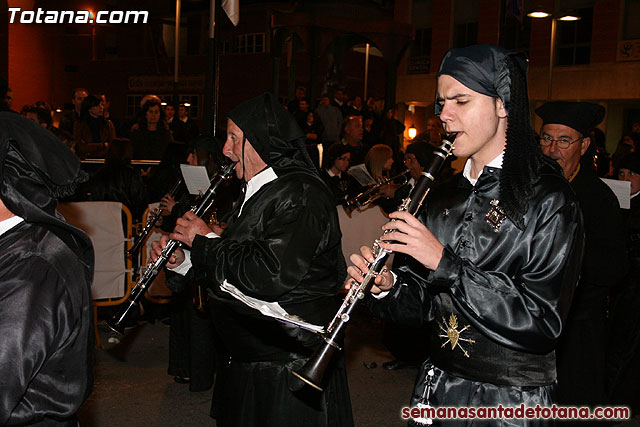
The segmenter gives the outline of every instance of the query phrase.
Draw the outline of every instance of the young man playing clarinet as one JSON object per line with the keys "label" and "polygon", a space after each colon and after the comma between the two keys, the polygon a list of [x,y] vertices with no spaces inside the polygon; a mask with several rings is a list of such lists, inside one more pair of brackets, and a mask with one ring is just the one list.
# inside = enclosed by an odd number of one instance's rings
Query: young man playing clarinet
{"label": "young man playing clarinet", "polygon": [[[441,63],[437,82],[436,111],[447,133],[457,132],[453,153],[459,157],[468,157],[463,173],[433,189],[416,218],[405,212],[391,213],[392,221],[384,225],[381,247],[410,256],[410,261],[391,272],[383,271],[376,279],[368,305],[373,313],[385,319],[413,325],[429,324],[430,358],[424,362],[417,378],[411,401],[411,407],[448,407],[534,406],[549,406],[553,403],[556,380],[554,349],[568,311],[580,269],[583,240],[582,220],[574,194],[556,166],[542,157],[530,126],[526,81],[527,61],[520,55],[489,44],[449,50]],[[362,247],[362,255],[352,254],[348,273],[358,283],[368,270],[365,261],[373,260],[370,248]],[[543,420],[513,420],[508,425],[540,425]],[[498,425],[505,420],[487,420],[487,425]],[[427,423],[435,420],[415,419],[411,423]],[[468,420],[477,427],[479,420]]]}

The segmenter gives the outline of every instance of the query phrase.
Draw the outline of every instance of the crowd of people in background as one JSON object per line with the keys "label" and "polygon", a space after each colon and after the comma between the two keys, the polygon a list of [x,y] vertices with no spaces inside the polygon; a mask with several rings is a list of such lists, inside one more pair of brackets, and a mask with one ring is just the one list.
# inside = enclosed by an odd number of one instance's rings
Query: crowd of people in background
{"label": "crowd of people in background", "polygon": [[[83,88],[76,88],[71,95],[72,110],[67,111],[55,127],[51,105],[41,101],[25,106],[17,113],[30,119],[56,136],[80,159],[105,158],[104,164],[67,200],[93,200],[118,201],[128,206],[138,223],[149,203],[161,201],[168,217],[165,226],[167,232],[188,206],[189,198],[179,201],[167,198],[166,193],[179,176],[179,163],[203,164],[210,160],[217,165],[222,161],[222,141],[204,140],[186,104],[173,105],[154,95],[147,95],[141,101],[140,112],[133,123],[114,119],[109,113],[109,102],[105,94],[93,93]],[[336,205],[344,205],[373,186],[377,185],[375,201],[387,214],[393,212],[408,193],[429,161],[433,148],[439,145],[443,136],[442,124],[436,115],[428,118],[425,132],[410,140],[403,138],[404,126],[397,118],[394,106],[385,106],[382,99],[369,98],[365,103],[361,96],[350,97],[340,88],[331,94],[323,94],[317,102],[308,98],[305,86],[298,86],[293,99],[285,107],[305,134],[305,150],[332,192]],[[639,271],[640,211],[640,123],[635,122],[624,134],[613,153],[606,151],[604,132],[595,127],[581,137],[591,141],[577,158],[581,167],[599,176],[630,182],[631,208],[620,212],[614,197],[610,197],[618,227],[625,244],[620,253],[629,257],[629,273],[620,270],[616,281],[625,282],[608,284],[613,292],[601,291],[603,304],[611,302],[611,310],[601,307],[604,321],[610,314],[612,322],[629,320],[619,313],[636,310],[628,305],[638,299],[637,276]],[[202,332],[175,332],[172,336],[172,364],[168,370],[177,382],[192,382],[193,391],[211,388],[211,370],[203,369],[206,377],[201,383],[197,373],[185,367],[193,354],[175,353],[187,335],[197,340],[210,331],[209,319],[203,323]],[[190,304],[193,295],[185,293],[183,283],[175,286],[176,307],[171,315],[175,326],[201,317]],[[390,348],[397,359],[384,368],[395,369],[419,363],[429,350],[421,348],[407,354],[406,348]],[[604,375],[621,377],[625,372],[621,365],[629,360],[608,360],[609,371],[601,373],[602,389],[612,395],[619,383],[605,384]],[[11,90],[3,83],[0,93],[0,111],[14,111]],[[348,173],[349,168],[362,164],[373,181],[366,185]],[[132,160],[157,160],[161,163],[153,169],[133,168]],[[442,174],[446,178],[460,171],[449,158]],[[548,146],[560,147],[564,137],[548,137]],[[602,358],[609,357],[604,350],[613,340],[601,336]],[[638,348],[640,337],[632,336],[629,344]],[[588,403],[605,404],[607,399],[602,396]],[[543,152],[560,163],[563,158],[547,154],[542,143]],[[195,346],[211,346],[210,342],[198,342]],[[208,165],[208,173],[214,173],[217,168]],[[211,365],[214,361],[207,359],[199,362]],[[592,287],[600,292],[599,284]]]}

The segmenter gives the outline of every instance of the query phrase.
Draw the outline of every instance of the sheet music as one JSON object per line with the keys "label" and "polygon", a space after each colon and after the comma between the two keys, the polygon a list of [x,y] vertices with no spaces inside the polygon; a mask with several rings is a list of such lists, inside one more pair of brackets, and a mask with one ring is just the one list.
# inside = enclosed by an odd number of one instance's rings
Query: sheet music
{"label": "sheet music", "polygon": [[181,164],[180,166],[185,183],[190,194],[195,195],[203,194],[210,187],[210,181],[206,168],[203,166],[194,166],[186,164]]}
{"label": "sheet music", "polygon": [[603,178],[601,178],[603,182],[609,186],[619,200],[620,208],[625,209],[630,209],[630,182]]}
{"label": "sheet music", "polygon": [[350,167],[347,171],[347,173],[352,176],[357,180],[360,185],[367,187],[376,184],[375,180],[370,174],[366,168],[365,164],[361,164]]}
{"label": "sheet music", "polygon": [[248,306],[259,311],[264,315],[286,323],[292,324],[315,333],[323,333],[325,329],[321,326],[315,325],[306,322],[302,319],[286,312],[278,303],[272,302],[266,302],[246,295],[226,280],[220,285],[220,288]]}

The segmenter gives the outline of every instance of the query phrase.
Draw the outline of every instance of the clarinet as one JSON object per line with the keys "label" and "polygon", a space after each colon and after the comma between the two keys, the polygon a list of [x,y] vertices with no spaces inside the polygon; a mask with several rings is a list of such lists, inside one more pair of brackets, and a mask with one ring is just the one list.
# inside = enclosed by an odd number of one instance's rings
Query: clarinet
{"label": "clarinet", "polygon": [[[144,228],[132,246],[127,252],[132,255],[136,253],[140,248],[147,238],[150,231],[162,215],[162,210],[159,206],[154,212],[153,217],[148,220]],[[184,180],[179,179],[176,183],[171,189],[169,193],[172,198],[176,198],[175,197]]]}
{"label": "clarinet", "polygon": [[[324,342],[320,346],[300,369],[291,373],[303,382],[293,386],[293,388],[301,388],[306,384],[322,392],[321,382],[335,352],[342,350],[339,343],[342,341],[347,324],[353,311],[359,300],[363,299],[374,283],[375,278],[380,274],[391,251],[379,247],[379,241],[375,240],[373,247],[374,262],[368,263],[369,272],[363,277],[362,283],[353,283],[341,306],[334,317],[326,328],[322,336]],[[403,202],[397,210],[405,211],[413,215],[417,213],[448,156],[452,153],[454,140],[457,133],[452,133],[445,136],[440,146],[435,151],[431,163],[420,176],[410,194]],[[393,230],[388,230],[383,234],[387,234]]]}
{"label": "clarinet", "polygon": [[[167,244],[160,255],[155,262],[150,262],[132,290],[128,299],[128,303],[123,311],[106,322],[107,326],[112,330],[120,335],[124,335],[126,321],[133,312],[134,314],[139,302],[154,280],[166,264],[173,253],[183,243],[172,239]],[[211,179],[210,186],[202,196],[198,205],[193,206],[191,210],[197,217],[202,217],[211,207],[214,201],[214,197],[217,190],[220,185],[232,177],[235,164],[235,162],[222,167],[220,172]]]}

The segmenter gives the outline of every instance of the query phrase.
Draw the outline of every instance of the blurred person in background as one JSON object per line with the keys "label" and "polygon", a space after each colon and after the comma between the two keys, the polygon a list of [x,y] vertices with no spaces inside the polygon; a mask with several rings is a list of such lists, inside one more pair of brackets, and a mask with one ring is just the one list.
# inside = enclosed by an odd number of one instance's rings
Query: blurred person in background
{"label": "blurred person in background", "polygon": [[70,134],[74,134],[75,123],[80,120],[82,109],[82,105],[84,100],[89,94],[87,89],[81,88],[75,88],[72,92],[72,98],[71,98],[73,109],[64,114],[60,121],[59,126],[60,129]]}
{"label": "blurred person in background", "polygon": [[161,160],[167,147],[173,140],[169,129],[164,118],[164,114],[161,108],[161,102],[159,98],[155,97],[150,97],[142,105],[142,111],[137,123],[132,126],[131,131],[130,138],[133,144],[133,158],[139,160]]}
{"label": "blurred person in background", "polygon": [[74,130],[73,135],[75,143],[75,152],[81,158],[105,158],[109,144],[116,136],[115,129],[113,123],[109,120],[105,119],[103,115],[104,105],[101,97],[94,95],[88,95],[83,101],[80,119],[74,123]]}

